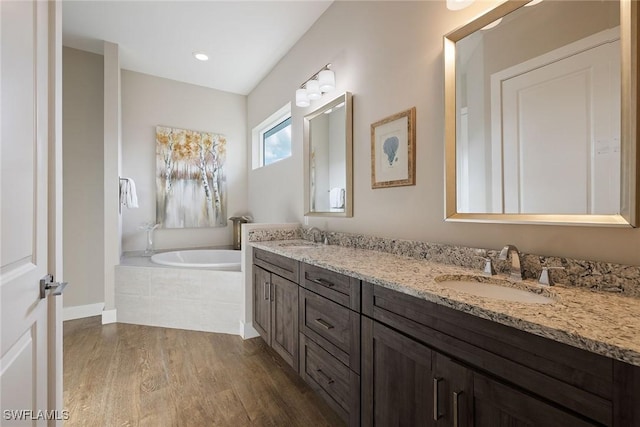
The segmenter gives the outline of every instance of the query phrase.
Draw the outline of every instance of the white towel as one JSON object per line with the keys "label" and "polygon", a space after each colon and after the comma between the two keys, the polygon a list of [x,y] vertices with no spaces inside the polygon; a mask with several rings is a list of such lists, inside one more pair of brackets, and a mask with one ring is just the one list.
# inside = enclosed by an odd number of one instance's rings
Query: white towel
{"label": "white towel", "polygon": [[120,205],[130,208],[138,208],[138,202],[135,185],[134,181],[130,178],[121,178],[119,187],[120,193]]}
{"label": "white towel", "polygon": [[345,190],[342,188],[332,188],[330,191],[330,209],[343,209],[345,202]]}

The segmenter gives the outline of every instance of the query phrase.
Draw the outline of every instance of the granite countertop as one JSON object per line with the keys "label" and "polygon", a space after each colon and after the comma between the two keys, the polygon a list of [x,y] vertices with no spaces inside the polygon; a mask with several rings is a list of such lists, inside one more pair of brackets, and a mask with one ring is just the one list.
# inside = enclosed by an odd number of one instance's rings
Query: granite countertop
{"label": "granite countertop", "polygon": [[438,284],[436,277],[444,275],[467,275],[482,276],[481,271],[404,257],[381,252],[337,246],[314,245],[307,241],[299,240],[251,242],[255,247],[356,278],[480,317],[631,364],[640,366],[640,299],[556,284],[552,287],[542,287],[534,281],[524,281],[518,284],[512,283],[513,287],[526,287],[553,298],[554,302],[547,304],[538,304],[510,302],[476,296],[451,289]]}

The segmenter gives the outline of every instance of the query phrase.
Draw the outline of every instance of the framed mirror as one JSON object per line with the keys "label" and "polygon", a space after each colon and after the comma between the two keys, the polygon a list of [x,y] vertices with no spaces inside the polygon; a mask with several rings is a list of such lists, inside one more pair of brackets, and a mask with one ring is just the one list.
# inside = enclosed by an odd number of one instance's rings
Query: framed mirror
{"label": "framed mirror", "polygon": [[305,215],[314,216],[352,217],[353,213],[352,159],[353,155],[352,126],[352,93],[346,92],[304,117],[304,142],[308,161],[306,166],[305,191]]}
{"label": "framed mirror", "polygon": [[445,216],[448,221],[626,226],[637,226],[638,205],[637,188],[638,179],[637,110],[638,5],[636,1],[538,1],[510,0],[445,36],[445,91],[446,185]]}

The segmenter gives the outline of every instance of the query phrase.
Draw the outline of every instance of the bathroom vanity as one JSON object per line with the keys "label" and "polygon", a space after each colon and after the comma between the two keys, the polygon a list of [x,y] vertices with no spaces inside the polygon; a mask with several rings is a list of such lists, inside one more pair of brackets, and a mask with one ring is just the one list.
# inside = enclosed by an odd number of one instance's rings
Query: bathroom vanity
{"label": "bathroom vanity", "polygon": [[533,425],[538,426],[640,426],[640,327],[640,299],[559,286],[544,291],[553,299],[549,304],[509,302],[476,297],[438,285],[439,277],[477,277],[481,272],[465,268],[397,256],[387,253],[336,246],[315,245],[306,241],[253,242],[254,324],[263,337],[350,426],[392,425],[467,426]]}

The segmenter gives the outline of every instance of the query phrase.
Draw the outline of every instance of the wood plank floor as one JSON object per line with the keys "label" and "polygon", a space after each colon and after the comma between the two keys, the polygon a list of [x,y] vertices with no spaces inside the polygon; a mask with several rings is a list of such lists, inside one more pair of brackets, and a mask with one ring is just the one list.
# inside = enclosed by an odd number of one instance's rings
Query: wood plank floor
{"label": "wood plank floor", "polygon": [[237,336],[124,324],[101,325],[99,317],[64,322],[64,406],[71,415],[65,426],[234,426],[338,426],[343,424],[334,412],[259,338],[244,341]]}

